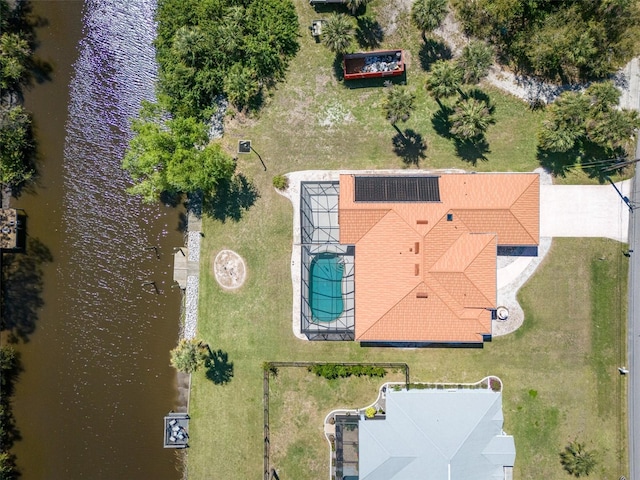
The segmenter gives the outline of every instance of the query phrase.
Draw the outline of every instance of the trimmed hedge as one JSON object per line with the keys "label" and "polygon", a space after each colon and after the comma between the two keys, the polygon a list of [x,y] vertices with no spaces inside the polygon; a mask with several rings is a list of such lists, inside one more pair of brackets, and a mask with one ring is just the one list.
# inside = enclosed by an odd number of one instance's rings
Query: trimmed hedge
{"label": "trimmed hedge", "polygon": [[383,378],[387,373],[385,368],[367,365],[352,365],[330,364],[308,366],[308,371],[314,373],[318,376],[328,379],[345,378],[352,376],[363,376],[376,377]]}

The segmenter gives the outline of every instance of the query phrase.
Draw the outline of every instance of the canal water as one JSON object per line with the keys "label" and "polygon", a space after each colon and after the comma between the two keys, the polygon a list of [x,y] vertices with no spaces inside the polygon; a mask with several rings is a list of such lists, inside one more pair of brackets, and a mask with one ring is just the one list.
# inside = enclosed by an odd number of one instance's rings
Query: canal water
{"label": "canal water", "polygon": [[152,45],[155,28],[152,18],[155,0],[42,0],[30,2],[39,19],[37,56],[52,66],[51,80],[36,85],[26,93],[26,107],[34,113],[40,156],[40,177],[35,188],[11,203],[26,210],[29,241],[39,241],[50,251],[53,261],[44,265],[42,302],[33,333],[27,334],[28,341],[19,344],[24,367],[14,397],[14,411],[21,438],[13,448],[23,479],[179,479],[175,452],[162,448],[164,415],[177,405],[176,373],[169,365],[169,350],[176,344],[179,330],[180,291],[172,284],[172,247],[183,244],[183,233],[179,230],[181,211],[162,206],[146,207],[125,192],[130,180],[119,168],[129,135],[129,118],[135,115],[142,99],[152,99],[156,67]]}

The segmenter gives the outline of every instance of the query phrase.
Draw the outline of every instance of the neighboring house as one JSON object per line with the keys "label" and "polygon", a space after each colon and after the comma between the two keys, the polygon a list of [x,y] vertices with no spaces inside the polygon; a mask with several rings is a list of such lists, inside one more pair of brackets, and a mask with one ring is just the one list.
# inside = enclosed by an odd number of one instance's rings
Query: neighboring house
{"label": "neighboring house", "polygon": [[391,387],[386,389],[386,398],[380,396],[379,401],[385,403],[385,415],[371,419],[358,415],[356,424],[345,414],[336,416],[335,425],[335,458],[332,467],[336,480],[411,480],[420,478],[438,480],[487,480],[510,479],[515,459],[515,445],[513,437],[503,431],[502,397],[500,391],[494,391],[488,388],[452,388],[433,385],[433,388],[394,391]]}
{"label": "neighboring house", "polygon": [[[437,175],[340,175],[339,184],[333,183],[333,196],[326,211],[308,214],[305,222],[304,191],[320,184],[303,185],[302,229],[303,233],[303,285],[302,331],[310,338],[337,339],[335,334],[371,345],[421,346],[436,343],[461,344],[479,344],[491,338],[491,327],[497,305],[496,271],[498,254],[521,246],[520,252],[536,255],[539,240],[540,182],[537,173],[453,173]],[[328,255],[335,255],[338,274],[333,273]],[[323,236],[313,235],[316,231],[330,232]],[[326,223],[331,229],[313,223]],[[320,260],[322,267],[314,269]]]}

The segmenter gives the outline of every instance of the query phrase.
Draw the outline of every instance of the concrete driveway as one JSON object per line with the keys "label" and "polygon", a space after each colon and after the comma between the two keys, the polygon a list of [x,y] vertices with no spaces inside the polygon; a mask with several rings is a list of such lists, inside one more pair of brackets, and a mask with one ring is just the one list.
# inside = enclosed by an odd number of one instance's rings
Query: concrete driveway
{"label": "concrete driveway", "polygon": [[[628,239],[629,213],[628,208],[611,184],[604,185],[540,185],[540,237],[604,237],[627,243]],[[630,195],[631,179],[615,184],[625,197]]]}

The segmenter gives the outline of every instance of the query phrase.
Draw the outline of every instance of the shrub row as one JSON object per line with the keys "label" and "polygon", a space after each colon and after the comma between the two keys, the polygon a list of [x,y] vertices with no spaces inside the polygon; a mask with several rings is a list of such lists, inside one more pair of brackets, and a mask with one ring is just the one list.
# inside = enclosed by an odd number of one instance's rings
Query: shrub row
{"label": "shrub row", "polygon": [[387,373],[385,368],[367,365],[351,365],[329,364],[312,365],[308,367],[308,371],[314,373],[318,376],[328,379],[343,378],[347,378],[351,376],[364,376],[383,378]]}

